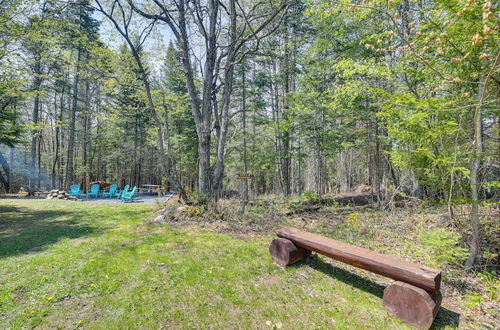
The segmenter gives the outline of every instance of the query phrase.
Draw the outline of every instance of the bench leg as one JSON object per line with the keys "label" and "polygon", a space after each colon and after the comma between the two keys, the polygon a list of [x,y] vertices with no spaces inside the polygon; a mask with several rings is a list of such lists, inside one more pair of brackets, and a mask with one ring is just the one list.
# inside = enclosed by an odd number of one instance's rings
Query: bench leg
{"label": "bench leg", "polygon": [[272,241],[269,247],[269,251],[274,261],[281,266],[286,266],[294,263],[307,257],[311,254],[311,251],[303,248],[296,245],[291,241],[287,239],[283,238],[277,238]]}
{"label": "bench leg", "polygon": [[439,291],[434,299],[427,291],[403,282],[397,281],[388,286],[384,291],[383,298],[383,302],[384,306],[388,311],[390,315],[399,319],[403,322],[417,328],[424,329],[430,328],[439,309],[442,298]]}

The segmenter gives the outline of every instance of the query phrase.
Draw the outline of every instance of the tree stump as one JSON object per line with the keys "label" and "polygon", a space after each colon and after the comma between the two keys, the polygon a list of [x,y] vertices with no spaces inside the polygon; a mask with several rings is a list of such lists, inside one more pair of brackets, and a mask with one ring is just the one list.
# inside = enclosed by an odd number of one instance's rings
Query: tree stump
{"label": "tree stump", "polygon": [[283,238],[277,238],[272,241],[269,247],[269,251],[274,261],[281,266],[286,266],[294,263],[307,257],[311,254],[311,251],[303,248],[296,245],[291,241],[287,239]]}
{"label": "tree stump", "polygon": [[383,303],[390,315],[399,319],[403,322],[417,328],[424,329],[430,328],[439,309],[442,299],[441,295],[438,291],[433,298],[427,291],[404,282],[396,281],[391,284],[384,290],[383,299]]}

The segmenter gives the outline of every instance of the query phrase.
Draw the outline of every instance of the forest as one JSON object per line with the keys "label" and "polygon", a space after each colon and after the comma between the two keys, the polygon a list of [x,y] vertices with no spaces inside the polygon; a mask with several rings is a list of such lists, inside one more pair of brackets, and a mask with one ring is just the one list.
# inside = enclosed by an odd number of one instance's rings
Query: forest
{"label": "forest", "polygon": [[[464,243],[470,253],[465,265],[472,268],[481,252],[481,207],[497,203],[500,196],[500,48],[498,3],[482,0],[336,0],[230,0],[226,1],[160,0],[0,0],[0,188],[5,193],[24,191],[28,195],[53,189],[65,189],[77,182],[85,192],[91,182],[104,181],[133,185],[148,184],[164,185],[188,204],[211,204],[226,198],[240,198],[244,205],[263,196],[276,196],[286,201],[301,196],[321,204],[327,197],[368,191],[379,208],[387,208],[399,199],[445,206],[451,224],[462,226]],[[467,206],[466,219],[457,224],[455,209]]]}

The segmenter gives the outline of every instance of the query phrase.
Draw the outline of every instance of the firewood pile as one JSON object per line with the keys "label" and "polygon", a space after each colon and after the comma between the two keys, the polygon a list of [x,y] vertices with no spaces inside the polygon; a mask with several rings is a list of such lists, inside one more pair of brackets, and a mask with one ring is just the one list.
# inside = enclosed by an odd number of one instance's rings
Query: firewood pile
{"label": "firewood pile", "polygon": [[70,196],[66,191],[62,190],[55,189],[48,192],[47,199],[52,199],[71,200],[77,200],[77,198],[73,196]]}

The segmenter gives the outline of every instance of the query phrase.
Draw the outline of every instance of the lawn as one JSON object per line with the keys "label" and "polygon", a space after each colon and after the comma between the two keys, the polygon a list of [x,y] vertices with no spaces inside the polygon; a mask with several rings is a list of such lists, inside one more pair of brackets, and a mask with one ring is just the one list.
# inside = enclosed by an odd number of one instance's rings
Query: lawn
{"label": "lawn", "polygon": [[[383,307],[381,299],[384,281],[379,278],[375,280],[365,272],[352,272],[319,256],[313,256],[298,264],[284,269],[273,264],[267,250],[272,235],[238,237],[214,232],[194,226],[180,227],[147,224],[146,220],[154,217],[152,206],[140,205],[117,205],[89,204],[78,202],[0,199],[0,328],[94,328],[98,329],[219,328],[276,328],[291,329],[318,328],[383,329],[408,328],[398,320],[389,316]],[[443,307],[435,323],[436,328],[456,328],[457,315]]]}

